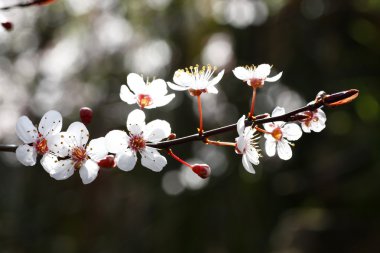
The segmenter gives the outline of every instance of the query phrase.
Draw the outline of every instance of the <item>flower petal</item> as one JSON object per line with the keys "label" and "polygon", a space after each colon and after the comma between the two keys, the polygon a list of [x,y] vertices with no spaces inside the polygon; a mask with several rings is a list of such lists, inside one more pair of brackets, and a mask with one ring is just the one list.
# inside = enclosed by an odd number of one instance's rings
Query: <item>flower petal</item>
{"label": "flower petal", "polygon": [[174,99],[175,95],[176,94],[171,94],[157,98],[155,98],[153,104],[151,106],[147,106],[145,107],[146,109],[150,109],[167,105],[170,102]]}
{"label": "flower petal", "polygon": [[120,96],[121,100],[129,104],[135,104],[137,102],[136,97],[128,88],[127,86],[123,84],[121,87],[120,92]]}
{"label": "flower petal", "polygon": [[243,67],[236,67],[233,71],[234,74],[236,78],[240,79],[241,80],[246,81],[252,78],[252,76],[253,72]]}
{"label": "flower petal", "polygon": [[19,162],[26,166],[33,166],[36,164],[37,152],[35,148],[26,144],[25,144],[17,147],[16,152],[16,157]]}
{"label": "flower petal", "polygon": [[150,142],[154,143],[159,141],[169,136],[171,132],[171,128],[169,123],[167,121],[161,120],[155,120],[148,123],[145,128],[144,135],[144,139]]}
{"label": "flower petal", "polygon": [[60,160],[53,163],[55,164],[50,168],[50,176],[57,180],[64,180],[68,178],[74,174],[74,164],[72,160],[68,159],[64,160]]}
{"label": "flower petal", "polygon": [[135,73],[130,73],[127,77],[127,82],[128,86],[135,95],[142,94],[146,93],[146,85],[142,77],[139,75]]}
{"label": "flower petal", "polygon": [[264,123],[263,125],[264,129],[268,132],[272,132],[277,126],[275,123],[271,122],[269,123]]}
{"label": "flower petal", "polygon": [[280,116],[285,114],[285,109],[281,107],[277,106],[273,111],[272,113],[272,117]]}
{"label": "flower petal", "polygon": [[255,171],[251,163],[250,163],[248,158],[247,155],[243,155],[242,158],[242,163],[246,171],[250,173],[255,174]]}
{"label": "flower petal", "polygon": [[127,149],[127,150],[123,152],[117,153],[115,159],[116,163],[119,168],[120,169],[124,171],[129,171],[133,169],[135,167],[137,159],[136,153],[132,151],[129,149]]}
{"label": "flower petal", "polygon": [[71,143],[71,139],[68,138],[69,135],[65,132],[61,132],[61,133],[54,135],[49,136],[46,140],[47,140],[47,144],[49,152],[55,154],[55,155],[60,157],[64,157],[68,155],[72,145]]}
{"label": "flower petal", "polygon": [[97,162],[105,158],[105,157],[108,153],[108,151],[106,147],[105,138],[103,137],[99,137],[101,138],[97,138],[90,141],[86,149],[86,152],[91,159]]}
{"label": "flower petal", "polygon": [[169,82],[167,82],[168,85],[172,90],[181,91],[187,90],[191,87],[186,86],[182,86]]}
{"label": "flower petal", "polygon": [[210,80],[208,85],[207,88],[208,90],[210,86],[213,86],[220,82],[220,81],[222,78],[224,74],[224,69],[218,73],[218,75],[211,80]]}
{"label": "flower petal", "polygon": [[86,143],[87,144],[89,137],[89,133],[86,127],[83,123],[79,122],[73,122],[68,128],[66,134],[67,132],[67,136],[68,140],[66,139],[67,142],[71,142],[73,144],[71,145],[85,147]]}
{"label": "flower petal", "polygon": [[161,79],[156,79],[152,81],[147,87],[149,95],[150,95],[153,97],[160,97],[166,95],[168,91],[167,89],[167,85],[165,81]]}
{"label": "flower petal", "polygon": [[246,155],[251,163],[255,165],[258,165],[259,163],[259,156],[260,158],[259,154],[255,148],[251,146],[251,147],[247,149]]}
{"label": "flower petal", "polygon": [[80,169],[79,172],[80,176],[82,180],[83,184],[88,184],[94,181],[98,175],[99,167],[97,163],[90,159],[88,159],[83,165]]}
{"label": "flower petal", "polygon": [[286,139],[293,141],[298,140],[302,135],[302,131],[298,124],[293,123],[289,123],[289,124],[284,125],[282,129],[283,135]]}
{"label": "flower petal", "polygon": [[265,143],[265,150],[267,154],[269,157],[273,157],[275,155],[276,151],[276,142],[273,138],[273,140],[269,139],[267,139]]}
{"label": "flower petal", "polygon": [[244,115],[238,120],[237,125],[237,131],[239,135],[242,135],[244,133],[245,125],[245,115]]}
{"label": "flower petal", "polygon": [[46,137],[50,135],[58,134],[61,131],[62,127],[62,117],[60,113],[56,111],[52,110],[47,112],[43,115],[43,116],[39,124],[38,130],[42,136]]}
{"label": "flower petal", "polygon": [[38,132],[36,128],[28,117],[24,116],[21,116],[18,120],[16,124],[16,133],[19,138],[25,143],[31,143],[35,142],[38,138]]}
{"label": "flower petal", "polygon": [[302,129],[305,133],[310,133],[311,131],[311,130],[310,126],[307,126],[306,123],[303,122],[301,125]]}
{"label": "flower petal", "polygon": [[278,141],[277,145],[277,149],[278,155],[281,159],[285,160],[289,160],[292,156],[292,151],[290,145],[284,140],[280,140],[282,141]]}
{"label": "flower petal", "polygon": [[106,134],[105,139],[105,144],[108,151],[108,152],[116,154],[120,152],[124,151],[128,148],[128,144],[129,138],[126,132],[119,130],[113,130]]}
{"label": "flower petal", "polygon": [[56,156],[52,154],[46,153],[42,158],[40,161],[41,165],[43,166],[44,170],[50,174],[53,170],[53,172],[55,171],[57,167],[57,163],[58,161],[57,156]]}
{"label": "flower petal", "polygon": [[145,125],[145,114],[142,110],[136,109],[135,109],[128,115],[127,122],[127,129],[134,135],[139,134],[144,131]]}
{"label": "flower petal", "polygon": [[254,78],[262,79],[266,79],[268,75],[269,75],[271,70],[271,66],[268,64],[260,64],[254,71]]}
{"label": "flower petal", "polygon": [[281,78],[282,74],[282,72],[280,72],[280,73],[272,77],[267,77],[265,81],[269,82],[273,82],[277,81]]}
{"label": "flower petal", "polygon": [[245,153],[247,144],[245,136],[242,135],[240,136],[235,139],[236,143],[236,147],[237,151],[241,154],[244,154]]}
{"label": "flower petal", "polygon": [[216,86],[208,86],[206,90],[208,92],[206,93],[217,94],[218,92],[218,90],[214,87]]}
{"label": "flower petal", "polygon": [[155,149],[150,147],[146,147],[141,153],[142,156],[141,163],[143,166],[153,171],[158,172],[162,170],[165,165],[166,167],[167,162],[166,158],[164,156],[160,155],[158,151]]}

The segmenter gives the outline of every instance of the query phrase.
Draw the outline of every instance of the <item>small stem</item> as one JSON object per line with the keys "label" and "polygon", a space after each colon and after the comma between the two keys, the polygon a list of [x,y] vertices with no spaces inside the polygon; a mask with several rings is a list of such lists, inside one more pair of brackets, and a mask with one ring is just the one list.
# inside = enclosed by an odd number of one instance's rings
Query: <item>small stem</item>
{"label": "small stem", "polygon": [[179,162],[192,169],[194,167],[188,163],[177,156],[172,152],[172,149],[168,149],[167,152],[169,155]]}
{"label": "small stem", "polygon": [[237,143],[231,142],[225,142],[217,141],[209,140],[207,137],[204,142],[207,144],[209,144],[217,146],[227,146],[234,147],[235,149],[235,144]]}
{"label": "small stem", "polygon": [[255,104],[256,92],[256,88],[253,88],[252,98],[251,102],[251,106],[250,111],[248,115],[248,118],[253,118]]}
{"label": "small stem", "polygon": [[197,97],[198,103],[199,119],[199,135],[202,136],[203,134],[203,120],[202,109],[201,98],[199,94]]}
{"label": "small stem", "polygon": [[257,131],[265,134],[272,134],[272,133],[265,130],[261,128],[256,125],[255,128]]}

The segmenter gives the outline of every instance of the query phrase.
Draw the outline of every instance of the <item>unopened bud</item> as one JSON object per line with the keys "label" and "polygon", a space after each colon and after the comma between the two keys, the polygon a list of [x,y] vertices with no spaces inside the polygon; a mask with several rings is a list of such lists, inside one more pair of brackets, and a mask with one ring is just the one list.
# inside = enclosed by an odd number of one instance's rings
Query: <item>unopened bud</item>
{"label": "unopened bud", "polygon": [[9,31],[13,30],[13,23],[12,23],[8,21],[4,21],[6,22],[2,22],[1,24],[3,28],[7,31]]}
{"label": "unopened bud", "polygon": [[98,162],[98,165],[103,168],[112,168],[116,167],[115,157],[112,155],[107,155],[106,157]]}
{"label": "unopened bud", "polygon": [[208,178],[209,177],[211,173],[211,169],[210,169],[209,165],[205,164],[194,164],[192,167],[193,172],[197,174],[200,177],[204,179]]}
{"label": "unopened bud", "polygon": [[80,110],[80,118],[83,124],[88,125],[90,123],[91,123],[93,116],[93,112],[91,108],[87,107],[82,107]]}
{"label": "unopened bud", "polygon": [[176,134],[175,133],[171,133],[168,137],[168,140],[172,140],[176,138]]}

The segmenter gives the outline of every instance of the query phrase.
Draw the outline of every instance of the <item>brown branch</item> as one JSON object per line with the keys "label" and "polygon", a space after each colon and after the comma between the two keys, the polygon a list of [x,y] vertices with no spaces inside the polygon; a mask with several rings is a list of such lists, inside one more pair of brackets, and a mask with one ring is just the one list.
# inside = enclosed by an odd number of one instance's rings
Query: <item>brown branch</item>
{"label": "brown branch", "polygon": [[[248,119],[244,122],[246,126],[252,125],[256,125],[270,122],[281,121],[287,122],[303,120],[306,117],[300,113],[308,111],[314,111],[324,106],[329,107],[334,107],[348,103],[355,99],[358,95],[359,91],[355,89],[345,91],[336,93],[330,95],[320,92],[312,103],[283,115],[278,116],[274,117],[270,117],[266,114],[256,116],[254,119]],[[180,138],[158,142],[159,143],[147,143],[148,146],[161,149],[166,149],[172,146],[186,143],[196,141],[205,141],[207,138],[215,135],[232,131],[236,131],[236,123],[211,130],[204,131],[202,135],[198,133]],[[0,145],[0,151],[13,152],[17,149],[17,145]]]}

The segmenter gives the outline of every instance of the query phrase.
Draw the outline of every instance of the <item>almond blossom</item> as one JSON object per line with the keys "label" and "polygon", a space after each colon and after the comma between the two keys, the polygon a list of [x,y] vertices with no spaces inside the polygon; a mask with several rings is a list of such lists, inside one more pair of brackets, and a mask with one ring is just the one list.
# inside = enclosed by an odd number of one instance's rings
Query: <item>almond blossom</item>
{"label": "almond blossom", "polygon": [[175,96],[175,94],[171,94],[167,95],[167,86],[165,81],[161,79],[156,79],[151,82],[145,82],[142,77],[134,73],[130,73],[127,77],[127,85],[122,85],[120,92],[120,98],[125,102],[129,104],[133,104],[137,103],[142,109],[150,109],[163,106],[169,104]]}
{"label": "almond blossom", "polygon": [[317,110],[313,111],[309,111],[302,113],[307,116],[308,116],[308,118],[304,120],[301,121],[301,126],[303,131],[307,133],[309,133],[312,131],[316,132],[320,132],[325,128],[326,116],[324,112],[320,109],[318,108]]}
{"label": "almond blossom", "polygon": [[[294,141],[299,139],[302,135],[302,130],[297,124],[293,123],[287,123],[283,121],[276,121],[278,122],[265,123],[263,125],[267,133],[263,136],[266,138],[265,148],[267,155],[271,157],[275,155],[277,151],[279,157],[284,160],[289,160],[292,156],[292,152],[289,141]],[[272,113],[272,117],[279,116],[285,114],[285,109],[277,106]]]}
{"label": "almond blossom", "polygon": [[249,126],[250,127],[245,127],[245,116],[243,115],[237,123],[237,131],[239,135],[236,139],[236,146],[235,150],[237,154],[242,154],[242,162],[245,169],[250,173],[254,174],[255,172],[254,168],[253,168],[252,164],[257,165],[259,164],[259,159],[260,155],[258,151],[259,150],[258,146],[258,142],[259,136],[255,134],[257,130]]}
{"label": "almond blossom", "polygon": [[223,78],[224,70],[220,71],[214,78],[213,76],[217,68],[210,65],[204,66],[200,68],[198,64],[195,67],[191,66],[189,68],[181,69],[177,70],[174,75],[173,79],[174,83],[168,82],[169,87],[174,90],[180,91],[189,90],[190,94],[196,96],[200,95],[202,93],[213,93],[217,95],[218,91],[214,86]]}
{"label": "almond blossom", "polygon": [[234,75],[239,79],[244,81],[245,83],[246,81],[249,86],[251,86],[255,88],[259,88],[263,86],[265,81],[270,82],[274,82],[280,79],[282,75],[282,72],[274,76],[270,77],[268,77],[270,73],[272,67],[268,64],[262,64],[258,66],[251,65],[253,66],[237,67],[233,70]]}
{"label": "almond blossom", "polygon": [[39,124],[38,129],[35,127],[29,118],[25,116],[21,116],[18,120],[16,124],[16,133],[19,138],[25,143],[19,146],[16,150],[16,159],[26,166],[32,166],[36,164],[36,159],[38,154],[45,155],[49,151],[48,146],[48,142],[50,142],[50,138],[54,135],[60,132],[62,127],[62,117],[60,113],[56,111],[52,110],[44,114]]}
{"label": "almond blossom", "polygon": [[48,145],[50,151],[41,161],[41,163],[44,168],[50,175],[52,177],[57,180],[63,180],[68,178],[74,174],[75,170],[78,170],[83,183],[88,184],[96,179],[99,169],[98,162],[106,157],[108,152],[105,146],[105,141],[104,137],[91,140],[88,145],[86,145],[89,139],[89,132],[83,123],[79,122],[74,122],[68,127],[67,131],[54,136]]}
{"label": "almond blossom", "polygon": [[137,153],[140,153],[141,157],[141,164],[145,167],[153,171],[158,172],[162,170],[164,166],[166,166],[167,162],[166,158],[159,153],[156,149],[148,146],[147,143],[156,143],[169,136],[171,132],[171,128],[168,122],[161,120],[154,120],[145,125],[145,114],[142,110],[136,109],[129,114],[127,120],[127,128],[129,132],[128,135],[125,131],[117,130],[112,130],[105,136],[106,144],[108,151],[117,154],[115,158],[117,165],[121,170],[128,171],[132,170],[135,167],[137,159]]}

